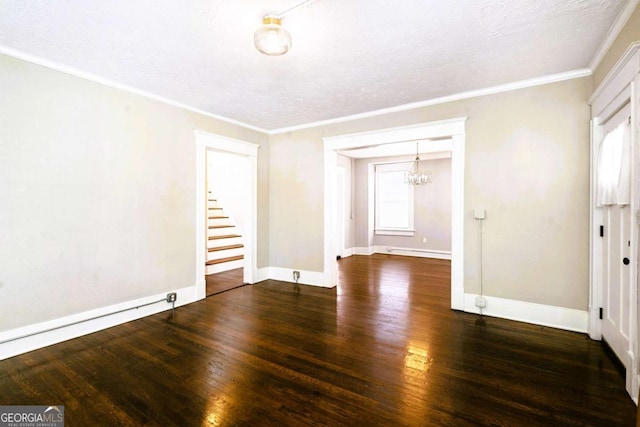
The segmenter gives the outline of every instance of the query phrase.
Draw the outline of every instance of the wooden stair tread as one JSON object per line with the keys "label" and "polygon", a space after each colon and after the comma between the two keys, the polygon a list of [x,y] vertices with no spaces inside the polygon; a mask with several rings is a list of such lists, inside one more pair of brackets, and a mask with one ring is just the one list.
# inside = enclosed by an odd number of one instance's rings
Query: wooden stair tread
{"label": "wooden stair tread", "polygon": [[216,225],[208,226],[208,229],[216,229],[229,228],[233,228],[236,226],[232,225],[228,225],[229,224],[225,225]]}
{"label": "wooden stair tread", "polygon": [[210,236],[209,235],[208,240],[215,240],[231,238],[238,238],[243,236],[236,234],[231,234],[229,235]]}
{"label": "wooden stair tread", "polygon": [[223,210],[223,208],[217,207],[209,207],[208,210]]}
{"label": "wooden stair tread", "polygon": [[236,244],[232,245],[229,245],[221,246],[210,248],[208,248],[208,252],[223,251],[221,250],[236,249],[242,248],[245,246],[242,244]]}
{"label": "wooden stair tread", "polygon": [[230,216],[216,215],[212,215],[214,216],[209,216],[208,219],[228,219],[229,217]]}
{"label": "wooden stair tread", "polygon": [[213,265],[232,261],[244,259],[244,255],[236,255],[238,256],[234,256],[223,258],[212,260],[206,262],[205,265]]}

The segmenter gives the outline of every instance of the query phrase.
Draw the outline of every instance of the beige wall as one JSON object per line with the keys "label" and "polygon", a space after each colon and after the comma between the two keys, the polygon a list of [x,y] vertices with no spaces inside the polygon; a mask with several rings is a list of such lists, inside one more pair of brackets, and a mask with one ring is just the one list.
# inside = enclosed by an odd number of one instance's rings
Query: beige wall
{"label": "beige wall", "polygon": [[323,147],[315,130],[311,130],[272,136],[270,140],[270,204],[271,208],[269,226],[270,240],[269,244],[270,266],[275,267],[322,272],[323,267],[324,163]]}
{"label": "beige wall", "polygon": [[488,210],[484,227],[484,287],[486,295],[585,310],[588,302],[589,134],[589,108],[586,102],[592,87],[591,78],[581,78],[547,85],[306,130],[271,137],[271,254],[272,265],[322,272],[323,220],[323,137],[467,116],[466,133],[464,267],[466,292],[478,292],[478,225],[471,215],[474,207],[483,206]]}
{"label": "beige wall", "polygon": [[601,83],[609,72],[631,44],[640,41],[640,5],[638,5],[626,24],[612,45],[607,52],[600,64],[593,73],[593,77],[594,89]]}
{"label": "beige wall", "polygon": [[[0,331],[61,317],[195,284],[195,129],[260,144],[260,177],[266,176],[268,140],[264,135],[200,115],[5,56],[0,55],[0,245]],[[263,181],[259,190],[262,203],[259,214],[263,222],[268,208],[268,181]],[[268,264],[268,247],[259,247],[259,264]],[[264,246],[269,242],[262,224],[260,241]]]}
{"label": "beige wall", "polygon": [[591,90],[591,78],[585,78],[273,136],[266,135],[8,57],[0,55],[0,222],[0,292],[2,296],[1,331],[195,284],[195,159],[194,128],[259,144],[258,267],[270,266],[321,272],[323,268],[324,167],[322,137],[400,126],[464,116],[468,117],[465,180],[465,291],[478,291],[477,228],[470,212],[480,204],[488,210],[485,226],[485,291],[487,295],[586,310],[588,289],[588,182],[589,109],[585,102]]}

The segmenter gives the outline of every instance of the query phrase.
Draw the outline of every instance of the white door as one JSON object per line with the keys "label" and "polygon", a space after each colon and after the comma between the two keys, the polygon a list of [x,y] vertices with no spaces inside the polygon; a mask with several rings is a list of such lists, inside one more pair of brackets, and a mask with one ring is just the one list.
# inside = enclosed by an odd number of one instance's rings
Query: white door
{"label": "white door", "polygon": [[609,345],[626,368],[631,368],[627,364],[631,326],[630,316],[631,310],[631,302],[630,293],[632,284],[631,269],[631,218],[629,205],[623,206],[603,206],[603,217],[604,227],[602,231],[603,245],[603,293],[602,334],[603,338]]}
{"label": "white door", "polygon": [[599,187],[600,195],[598,201],[602,203],[602,226],[600,232],[602,239],[602,272],[603,276],[602,301],[602,337],[609,345],[628,371],[632,369],[629,352],[633,323],[632,291],[635,281],[636,261],[632,255],[632,244],[635,245],[636,229],[632,214],[630,191],[632,155],[629,137],[626,111],[622,110],[622,117],[615,117],[605,128],[606,133],[600,147],[599,168]]}

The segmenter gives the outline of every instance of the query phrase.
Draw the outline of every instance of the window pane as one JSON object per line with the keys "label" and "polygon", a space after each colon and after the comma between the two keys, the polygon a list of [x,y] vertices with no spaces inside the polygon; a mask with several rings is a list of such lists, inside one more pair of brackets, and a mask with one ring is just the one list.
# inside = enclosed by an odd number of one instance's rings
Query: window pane
{"label": "window pane", "polygon": [[380,229],[395,230],[411,230],[413,227],[412,214],[413,216],[413,204],[412,189],[405,181],[405,174],[409,166],[405,167],[398,165],[392,165],[396,167],[390,170],[385,165],[376,170],[375,178],[376,194],[375,212],[376,228]]}
{"label": "window pane", "polygon": [[379,220],[378,225],[382,228],[408,228],[409,225],[408,220],[408,207],[406,203],[381,203],[379,207]]}

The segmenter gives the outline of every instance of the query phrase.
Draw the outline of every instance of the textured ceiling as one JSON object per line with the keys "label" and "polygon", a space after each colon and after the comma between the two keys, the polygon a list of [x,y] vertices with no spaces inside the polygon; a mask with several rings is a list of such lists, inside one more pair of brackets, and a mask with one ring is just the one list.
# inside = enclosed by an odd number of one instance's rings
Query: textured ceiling
{"label": "textured ceiling", "polygon": [[373,111],[541,76],[587,68],[627,0],[316,0],[288,13],[282,23],[292,34],[293,48],[281,58],[262,55],[253,46],[253,33],[265,14],[282,12],[302,0],[0,0],[0,45],[88,73],[230,119],[269,131]]}

